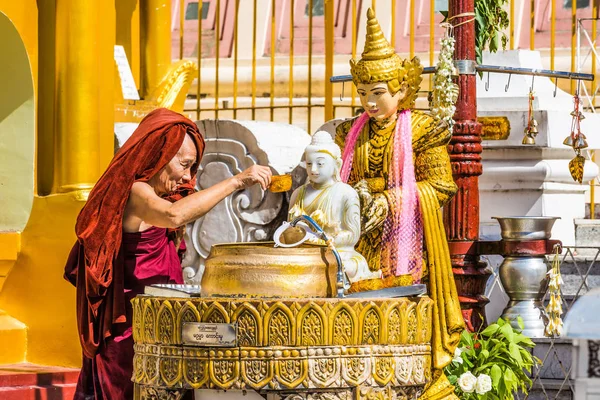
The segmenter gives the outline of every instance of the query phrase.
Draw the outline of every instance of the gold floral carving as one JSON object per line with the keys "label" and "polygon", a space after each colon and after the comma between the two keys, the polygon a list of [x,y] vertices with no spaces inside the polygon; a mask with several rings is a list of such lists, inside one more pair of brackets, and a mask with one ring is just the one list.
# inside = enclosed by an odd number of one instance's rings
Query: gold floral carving
{"label": "gold floral carving", "polygon": [[239,350],[219,350],[210,352],[209,369],[209,375],[212,383],[216,388],[224,390],[232,388],[236,383],[240,383],[239,358]]}
{"label": "gold floral carving", "polygon": [[341,376],[344,382],[349,386],[357,386],[363,384],[371,384],[371,351],[370,347],[344,347],[342,350],[341,360],[342,370]]}
{"label": "gold floral carving", "polygon": [[417,317],[415,307],[415,303],[409,305],[406,313],[407,317],[407,341],[412,344],[416,343],[417,339]]}
{"label": "gold floral carving", "polygon": [[388,318],[388,342],[391,344],[401,344],[402,323],[399,310],[395,306],[390,312]]}
{"label": "gold floral carving", "polygon": [[357,344],[357,328],[359,327],[357,315],[347,304],[340,303],[331,311],[332,318],[330,324],[333,328],[331,338],[331,343],[334,345],[350,345]]}
{"label": "gold floral carving", "polygon": [[193,389],[198,389],[206,385],[209,380],[208,368],[209,354],[209,350],[199,349],[184,349],[183,354],[183,374],[186,384]]}
{"label": "gold floral carving", "polygon": [[291,389],[305,386],[303,383],[307,376],[308,370],[307,366],[308,360],[306,356],[306,350],[279,350],[275,352],[275,376],[278,382],[285,388]]}
{"label": "gold floral carving", "polygon": [[326,348],[308,349],[309,383],[309,387],[327,388],[333,386],[337,381],[339,387],[339,385],[341,374],[341,368],[340,349],[336,347],[324,347]]}
{"label": "gold floral carving", "polygon": [[295,330],[293,314],[287,306],[280,302],[278,302],[270,308],[265,315],[265,331],[266,345],[271,346],[287,346],[294,345],[295,341]]}
{"label": "gold floral carving", "polygon": [[182,372],[181,358],[169,357],[160,357],[159,362],[159,367],[160,375],[167,387],[172,387],[181,382]]}
{"label": "gold floral carving", "polygon": [[230,321],[229,315],[225,308],[221,303],[217,302],[213,302],[205,311],[203,317],[203,322],[214,323],[229,323]]}
{"label": "gold floral carving", "polygon": [[143,341],[146,343],[155,343],[155,321],[156,323],[155,313],[151,300],[147,300],[144,305],[143,328],[143,336],[144,334]]}
{"label": "gold floral carving", "polygon": [[160,307],[158,314],[158,323],[156,335],[157,341],[164,344],[174,344],[175,342],[174,334],[175,324],[175,317],[172,306],[169,302],[165,301]]}
{"label": "gold floral carving", "polygon": [[170,390],[159,388],[147,386],[135,385],[134,392],[134,399],[139,400],[178,400],[182,399],[185,392],[184,390]]}
{"label": "gold floral carving", "polygon": [[363,311],[362,318],[361,317],[363,327],[362,331],[362,335],[361,344],[375,344],[380,343],[381,328],[383,324],[383,322],[380,316],[377,312],[375,308],[371,306]]}
{"label": "gold floral carving", "polygon": [[145,371],[146,382],[153,383],[157,380],[158,376],[158,356],[146,356],[144,361]]}
{"label": "gold floral carving", "polygon": [[300,345],[313,346],[324,345],[326,341],[324,336],[325,332],[323,320],[321,316],[313,309],[311,309],[305,313],[300,324]]}
{"label": "gold floral carving", "polygon": [[408,355],[406,356],[402,356],[396,357],[396,368],[395,375],[396,373],[396,378],[400,384],[405,385],[412,383],[413,355]]}
{"label": "gold floral carving", "polygon": [[273,350],[263,350],[249,349],[241,351],[241,372],[243,380],[247,385],[256,390],[259,390],[266,386],[274,378],[274,370],[272,361],[273,357]]}

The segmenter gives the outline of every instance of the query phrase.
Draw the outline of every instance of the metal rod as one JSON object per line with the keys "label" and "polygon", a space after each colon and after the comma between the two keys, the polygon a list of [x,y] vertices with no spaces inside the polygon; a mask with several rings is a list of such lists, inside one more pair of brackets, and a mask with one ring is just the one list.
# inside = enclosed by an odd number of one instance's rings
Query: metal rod
{"label": "metal rod", "polygon": [[234,31],[234,70],[233,93],[233,118],[237,120],[237,108],[238,86],[238,34],[239,10],[240,0],[236,0],[235,3]]}
{"label": "metal rod", "polygon": [[391,45],[395,50],[396,44],[396,1],[391,1]]}
{"label": "metal rod", "polygon": [[[597,2],[592,2],[592,8],[591,6],[592,14],[592,36],[594,37],[594,41],[590,42],[593,51],[595,52],[597,33],[597,18],[595,17],[598,13],[598,6]],[[595,108],[596,90],[596,79],[594,76],[594,80],[592,82],[592,108],[596,109]],[[596,68],[596,62],[597,58],[594,53],[594,57],[592,57],[591,66],[591,73],[595,76]]]}
{"label": "metal rod", "polygon": [[308,114],[307,129],[310,135],[311,131],[312,109],[311,110],[312,100],[312,69],[313,37],[313,0],[308,0],[309,8],[309,23],[308,58]]}
{"label": "metal rod", "polygon": [[410,39],[409,52],[411,60],[414,56],[415,50],[414,37],[415,39],[415,22],[414,24],[415,16],[415,0],[409,0],[410,2]]}
{"label": "metal rod", "polygon": [[515,6],[514,4],[516,0],[510,0],[509,3],[509,15],[510,13],[509,22],[509,47],[512,51],[515,47],[515,24],[514,20],[515,10]]}
{"label": "metal rod", "polygon": [[200,113],[201,109],[200,105],[201,97],[201,87],[202,77],[201,73],[202,69],[202,36],[203,26],[202,11],[201,4],[199,3],[197,16],[198,22],[198,32],[197,55],[198,73],[196,93],[196,112],[197,116],[196,119],[200,121]]}
{"label": "metal rod", "polygon": [[[483,72],[498,73],[520,75],[536,76],[553,78],[579,80],[586,81],[592,81],[594,78],[594,74],[581,73],[565,71],[557,71],[540,69],[522,68],[503,66],[479,65],[475,67],[477,72]],[[348,82],[352,80],[352,75],[340,75],[331,77],[330,82],[335,83]],[[430,74],[435,72],[435,67],[425,67],[423,70],[423,74]]]}
{"label": "metal rod", "polygon": [[253,5],[253,35],[252,58],[252,77],[251,94],[252,116],[253,121],[256,117],[255,109],[254,108],[256,104],[256,88],[257,84],[256,79],[257,79],[256,72],[256,60],[257,56],[256,52],[257,42],[257,0],[254,0]]}
{"label": "metal rod", "polygon": [[[272,0],[271,7],[271,21],[270,50],[270,88],[269,92],[270,102],[270,107],[274,106],[275,96],[274,98],[275,82],[275,54],[276,32],[276,1]],[[274,110],[275,109],[271,108],[270,113],[270,121],[273,122],[274,120]]]}
{"label": "metal rod", "polygon": [[219,105],[219,72],[220,50],[220,16],[221,0],[217,0],[216,4],[215,21],[215,110],[215,119],[218,119]]}
{"label": "metal rod", "polygon": [[530,0],[530,50],[535,50],[535,0]]}
{"label": "metal rod", "polygon": [[555,67],[555,46],[556,24],[556,0],[551,0],[551,35],[550,42],[551,40],[550,49],[550,68],[552,71]]}
{"label": "metal rod", "polygon": [[[356,50],[357,34],[357,0],[352,0],[352,59],[356,59]],[[356,103],[356,89],[354,85],[351,85],[351,107],[354,107]]]}
{"label": "metal rod", "polygon": [[334,118],[333,105],[333,87],[331,82],[327,81],[327,77],[333,75],[334,51],[334,3],[333,1],[326,1],[324,5],[325,19],[325,74],[324,78],[325,82],[325,109],[324,111],[325,121],[328,121]]}
{"label": "metal rod", "polygon": [[[435,17],[435,0],[430,0],[430,14],[429,18],[430,28],[430,32],[429,55],[429,62],[430,66],[434,66],[435,39],[435,25],[434,21]],[[433,76],[429,76],[429,90],[432,91],[433,89]]]}
{"label": "metal rod", "polygon": [[[576,39],[577,34],[578,24],[576,17],[577,7],[577,0],[571,0],[572,13],[571,14],[572,18],[572,22],[571,35],[572,33],[571,42],[571,71],[574,72],[576,67],[575,66]],[[574,94],[575,88],[575,82],[571,81],[570,88],[572,94]]]}
{"label": "metal rod", "polygon": [[183,59],[184,35],[184,25],[185,19],[184,9],[185,5],[184,0],[180,0],[179,5],[180,16],[179,25],[179,60]]}
{"label": "metal rod", "polygon": [[295,4],[295,0],[290,0],[290,19],[289,23],[290,35],[289,68],[289,80],[288,84],[289,98],[289,106],[290,104],[288,119],[289,124],[293,124],[293,108],[291,107],[293,104],[293,79],[294,75],[293,71],[294,67],[294,34]]}

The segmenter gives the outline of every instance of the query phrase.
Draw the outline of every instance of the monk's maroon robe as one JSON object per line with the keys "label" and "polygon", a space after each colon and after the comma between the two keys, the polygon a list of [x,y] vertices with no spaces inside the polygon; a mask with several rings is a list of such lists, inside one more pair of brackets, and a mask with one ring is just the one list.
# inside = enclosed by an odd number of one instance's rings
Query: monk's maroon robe
{"label": "monk's maroon robe", "polygon": [[[173,241],[169,239],[167,229],[153,227],[142,232],[131,233],[123,232],[121,252],[119,256],[124,264],[124,296],[126,300],[126,322],[119,325],[119,330],[99,346],[98,351],[93,358],[83,357],[83,364],[76,390],[75,400],[92,399],[133,399],[133,385],[131,381],[133,365],[132,308],[130,301],[135,296],[144,292],[144,286],[161,283],[183,283],[182,271],[178,252]],[[79,262],[80,252],[79,241],[71,252],[67,265],[75,266]]]}

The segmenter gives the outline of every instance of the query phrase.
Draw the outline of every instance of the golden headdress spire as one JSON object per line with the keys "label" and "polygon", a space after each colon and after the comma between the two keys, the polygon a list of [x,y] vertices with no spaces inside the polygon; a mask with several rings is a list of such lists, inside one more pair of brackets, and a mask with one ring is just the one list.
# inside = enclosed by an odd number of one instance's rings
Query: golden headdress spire
{"label": "golden headdress spire", "polygon": [[367,31],[365,45],[362,55],[362,60],[381,60],[395,55],[395,50],[385,38],[378,21],[373,10],[370,7],[367,12]]}
{"label": "golden headdress spire", "polygon": [[405,100],[399,105],[400,109],[413,107],[416,99],[421,81],[422,67],[419,60],[416,56],[411,60],[404,60],[397,55],[394,49],[386,39],[373,10],[369,8],[367,12],[367,30],[365,44],[361,60],[350,59],[351,72],[354,84],[357,85],[361,83],[366,84],[381,82],[387,83],[391,94],[397,93],[404,81],[408,86],[408,91]]}

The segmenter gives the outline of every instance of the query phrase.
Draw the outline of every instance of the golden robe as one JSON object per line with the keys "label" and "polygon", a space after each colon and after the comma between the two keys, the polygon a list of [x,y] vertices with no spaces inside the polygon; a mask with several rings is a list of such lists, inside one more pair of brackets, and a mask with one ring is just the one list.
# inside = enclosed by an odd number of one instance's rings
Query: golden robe
{"label": "golden robe", "polygon": [[[415,174],[424,229],[425,264],[427,271],[428,292],[434,303],[433,334],[432,340],[433,358],[433,367],[438,370],[443,369],[451,361],[464,325],[450,261],[449,251],[442,218],[441,209],[456,192],[457,187],[453,180],[447,146],[451,136],[444,122],[438,123],[427,113],[420,111],[412,111],[411,118],[412,139]],[[365,125],[356,143],[352,168],[348,183],[353,185],[363,179],[367,180],[372,193],[386,193],[388,170],[392,161],[393,137],[395,125],[382,129],[372,121]],[[381,265],[381,245],[382,227],[361,236],[356,248],[367,260],[372,270],[382,269],[384,273],[390,274],[392,270],[391,266]],[[346,137],[356,118],[342,122],[336,129],[336,142],[343,150]]]}

